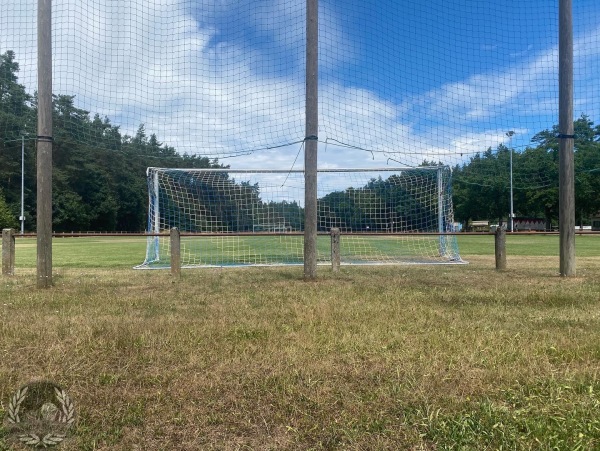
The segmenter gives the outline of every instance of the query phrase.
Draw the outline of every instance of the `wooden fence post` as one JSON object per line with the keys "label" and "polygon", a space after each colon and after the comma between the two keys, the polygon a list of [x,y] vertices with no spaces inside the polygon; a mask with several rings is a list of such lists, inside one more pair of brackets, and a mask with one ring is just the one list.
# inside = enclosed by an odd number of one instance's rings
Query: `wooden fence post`
{"label": "wooden fence post", "polygon": [[15,271],[15,229],[7,228],[2,230],[2,275],[14,275]]}
{"label": "wooden fence post", "polygon": [[495,254],[496,270],[505,270],[507,266],[506,257],[506,230],[504,226],[498,226],[495,233]]}
{"label": "wooden fence post", "polygon": [[180,276],[181,270],[181,264],[180,241],[180,232],[178,228],[170,228],[170,253],[171,271],[171,275],[177,278],[181,277]]}
{"label": "wooden fence post", "polygon": [[340,268],[340,228],[332,228],[330,232],[331,236],[331,252],[332,272],[339,272]]}

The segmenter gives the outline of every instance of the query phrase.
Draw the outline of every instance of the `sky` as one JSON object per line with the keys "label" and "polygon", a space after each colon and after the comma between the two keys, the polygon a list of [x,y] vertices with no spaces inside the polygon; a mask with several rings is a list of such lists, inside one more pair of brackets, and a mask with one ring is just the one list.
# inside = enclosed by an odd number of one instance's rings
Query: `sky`
{"label": "sky", "polygon": [[[415,166],[426,160],[458,165],[476,153],[504,143],[522,150],[534,135],[558,122],[558,1],[459,0],[319,0],[319,166],[325,168],[356,167]],[[75,95],[75,106],[105,116],[131,136],[143,122],[147,132],[182,152],[215,157],[234,168],[302,169],[302,143],[305,133],[304,121],[305,7],[303,0],[53,0],[54,93]],[[574,0],[575,83],[575,117],[585,114],[600,124],[600,3],[596,0]],[[20,81],[32,93],[36,84],[36,0],[0,0],[0,52],[14,50],[21,67]]]}

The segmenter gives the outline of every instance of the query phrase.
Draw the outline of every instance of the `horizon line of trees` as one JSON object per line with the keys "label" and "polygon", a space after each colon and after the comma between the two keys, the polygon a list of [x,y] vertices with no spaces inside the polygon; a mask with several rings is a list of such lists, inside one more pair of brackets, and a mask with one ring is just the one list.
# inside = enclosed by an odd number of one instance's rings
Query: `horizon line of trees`
{"label": "horizon line of trees", "polygon": [[[543,130],[532,137],[531,144],[519,152],[500,144],[494,152],[491,148],[472,157],[466,162],[453,168],[453,195],[456,220],[465,224],[472,220],[506,221],[510,213],[510,153],[513,152],[513,202],[515,216],[544,219],[547,231],[558,221],[559,205],[559,157],[558,125],[549,130]],[[600,126],[596,126],[587,115],[583,114],[574,123],[575,212],[577,225],[590,225],[592,217],[600,213]]]}
{"label": "horizon line of trees", "polygon": [[[141,231],[146,229],[148,201],[146,170],[148,166],[180,168],[200,168],[223,167],[216,159],[195,155],[180,155],[175,148],[161,142],[141,124],[133,137],[125,134],[108,119],[76,107],[74,95],[54,95],[53,100],[54,145],[53,150],[53,230],[58,231]],[[494,151],[490,148],[453,167],[453,198],[455,220],[466,224],[472,220],[501,221],[508,217],[510,201],[509,159],[513,153],[514,211],[516,216],[545,218],[548,229],[558,218],[558,126],[544,130],[532,137],[531,145],[518,152],[501,144]],[[35,230],[36,179],[35,146],[37,100],[35,94],[30,96],[18,81],[19,66],[12,51],[6,51],[0,58],[0,228],[18,227],[21,198],[21,138],[25,136],[25,176],[24,204],[26,230]],[[589,224],[591,217],[600,212],[600,127],[583,113],[575,122],[575,187],[577,224]],[[335,223],[354,228],[366,226],[365,215],[345,199],[345,206],[335,207]],[[297,205],[271,205],[283,215],[295,217],[293,225],[301,225]],[[347,193],[338,192],[325,195],[324,202],[347,197]],[[373,184],[376,189],[386,185],[382,182]],[[424,217],[429,214],[423,210],[420,214]]]}
{"label": "horizon line of trees", "polygon": [[[75,96],[53,94],[53,175],[52,179],[53,227],[54,231],[142,231],[146,229],[148,196],[146,177],[147,166],[198,168],[222,167],[217,160],[195,155],[181,155],[171,146],[161,143],[154,134],[148,135],[142,123],[134,136],[122,134],[118,125],[111,124],[110,120],[76,107],[74,103]],[[0,228],[18,227],[21,198],[21,157],[22,137],[25,136],[24,206],[26,230],[35,230],[36,212],[36,162],[35,139],[36,134],[37,100],[35,95],[29,95],[18,81],[19,66],[12,51],[8,51],[0,56]]]}
{"label": "horizon line of trees", "polygon": [[[161,231],[175,227],[188,232],[210,232],[299,231],[304,229],[304,208],[294,199],[272,201],[272,185],[237,181],[225,173],[203,173],[161,169],[149,174],[150,187],[153,192],[153,205],[158,205],[157,217]],[[448,225],[450,199],[448,189],[450,171],[447,166],[440,166],[444,177],[439,177],[439,171],[422,168],[409,169],[385,178],[372,178],[363,185],[350,187],[330,192],[317,199],[318,220],[317,231],[328,232],[334,227],[339,228],[344,232],[383,232],[438,231],[440,226],[438,207],[441,200],[443,209],[442,226]],[[443,184],[441,199],[439,197],[438,183],[441,179]],[[155,190],[153,181],[156,176],[158,191]]]}

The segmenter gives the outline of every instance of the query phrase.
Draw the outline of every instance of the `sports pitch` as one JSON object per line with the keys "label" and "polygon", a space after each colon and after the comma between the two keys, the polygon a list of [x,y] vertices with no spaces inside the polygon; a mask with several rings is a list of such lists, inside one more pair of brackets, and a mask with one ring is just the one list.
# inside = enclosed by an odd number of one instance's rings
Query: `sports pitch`
{"label": "sports pitch", "polygon": [[[130,268],[142,263],[145,259],[147,238],[141,237],[80,237],[76,238],[54,238],[53,243],[53,266],[59,268],[65,267],[76,268]],[[534,256],[559,257],[559,236],[534,235],[516,234],[507,237],[507,258]],[[481,236],[467,235],[457,237],[459,252],[462,258],[468,261],[470,256],[494,256],[494,236],[481,234]],[[36,250],[35,238],[16,238],[16,268],[35,268]],[[576,237],[576,253],[578,257],[600,257],[600,235],[582,235]],[[257,238],[267,241],[275,255],[287,252],[286,247],[281,245],[278,237]],[[318,252],[326,257],[330,251],[330,242],[328,237],[320,236],[318,242]],[[372,238],[369,245],[385,250],[386,242],[380,238]],[[212,252],[224,252],[217,246],[213,246]],[[210,244],[211,238],[201,238]],[[431,236],[432,241],[437,239]]]}

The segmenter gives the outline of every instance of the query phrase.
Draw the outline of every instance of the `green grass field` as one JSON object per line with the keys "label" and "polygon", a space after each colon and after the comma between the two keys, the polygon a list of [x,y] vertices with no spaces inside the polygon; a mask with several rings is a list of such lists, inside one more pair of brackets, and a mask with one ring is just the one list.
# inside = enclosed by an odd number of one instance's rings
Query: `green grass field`
{"label": "green grass field", "polygon": [[[144,259],[146,250],[146,238],[140,237],[81,237],[79,238],[54,238],[53,243],[53,267],[60,268],[131,268],[142,263]],[[522,235],[515,234],[507,236],[507,258],[529,256],[559,256],[559,237],[555,235],[550,236]],[[494,256],[494,237],[490,235],[467,235],[458,237],[459,250],[463,259],[468,260],[471,255],[484,256]],[[36,243],[34,238],[17,238],[16,268],[35,268],[36,252]],[[584,235],[576,237],[576,254],[580,257],[600,257],[600,235]],[[319,251],[325,254],[329,249],[329,238],[320,236]],[[280,253],[285,251],[274,246],[273,253]],[[277,241],[276,237],[267,240]],[[381,245],[374,239],[375,245]]]}
{"label": "green grass field", "polygon": [[[5,415],[9,398],[18,387],[32,380],[50,379],[66,389],[77,406],[77,423],[62,449],[73,450],[286,450],[495,449],[600,450],[600,236],[577,236],[577,277],[558,277],[558,236],[509,236],[507,240],[508,270],[494,270],[494,236],[460,236],[459,248],[468,265],[345,267],[338,274],[320,266],[316,282],[303,281],[301,267],[184,270],[180,280],[173,280],[168,271],[138,271],[131,269],[145,258],[145,240],[133,238],[78,238],[53,240],[54,288],[42,290],[35,289],[35,241],[17,238],[17,275],[0,279],[0,415]],[[0,449],[13,449],[5,430],[0,429]]]}

